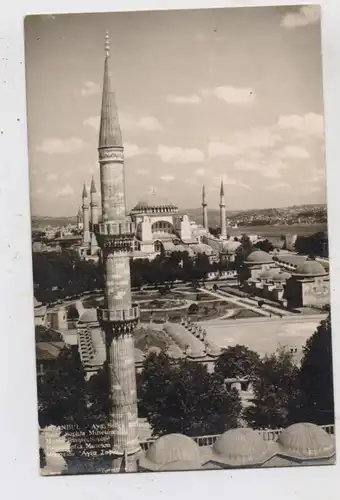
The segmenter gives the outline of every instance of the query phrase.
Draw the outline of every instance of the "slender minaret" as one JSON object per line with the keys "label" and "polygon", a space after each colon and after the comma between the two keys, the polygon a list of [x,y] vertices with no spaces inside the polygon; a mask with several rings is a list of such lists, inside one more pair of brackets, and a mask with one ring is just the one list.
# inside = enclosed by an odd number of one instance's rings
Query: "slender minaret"
{"label": "slender minaret", "polygon": [[89,207],[90,209],[89,202],[89,198],[87,188],[85,183],[84,182],[82,197],[83,221],[83,245],[87,245],[89,244],[91,239],[90,234]]}
{"label": "slender minaret", "polygon": [[203,226],[207,231],[209,230],[208,225],[208,212],[206,200],[205,186],[203,184],[202,191],[202,199],[203,217]]}
{"label": "slender minaret", "polygon": [[98,195],[95,183],[93,176],[92,178],[90,192],[91,200],[90,204],[91,212],[91,231],[94,231],[94,227],[98,224],[99,220],[99,206]]}
{"label": "slender minaret", "polygon": [[227,235],[226,214],[226,208],[224,192],[223,180],[221,180],[220,197],[220,217],[221,233],[221,237],[225,239],[226,237],[227,239]]}
{"label": "slender minaret", "polygon": [[78,230],[80,230],[82,226],[82,212],[80,207],[77,214],[77,226]]}
{"label": "slender minaret", "polygon": [[109,70],[109,37],[106,33],[105,44],[105,56],[103,90],[98,151],[99,155],[102,209],[102,218],[97,227],[97,240],[102,250],[105,277],[104,296],[104,306],[98,310],[98,318],[105,335],[108,372],[110,387],[110,423],[112,431],[111,445],[112,461],[112,472],[132,472],[137,470],[136,455],[139,450],[137,401],[133,330],[139,321],[139,307],[132,304],[131,294],[130,263],[135,226],[126,215],[124,176],[124,152],[114,93],[111,87],[111,78]]}

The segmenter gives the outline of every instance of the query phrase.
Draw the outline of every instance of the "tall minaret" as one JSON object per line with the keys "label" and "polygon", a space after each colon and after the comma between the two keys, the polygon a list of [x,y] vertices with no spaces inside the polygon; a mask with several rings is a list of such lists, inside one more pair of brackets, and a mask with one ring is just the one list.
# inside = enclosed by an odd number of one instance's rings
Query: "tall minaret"
{"label": "tall minaret", "polygon": [[226,208],[224,192],[223,180],[221,180],[220,197],[220,217],[221,233],[221,237],[225,239],[226,237],[227,239],[227,235],[226,214]]}
{"label": "tall minaret", "polygon": [[102,250],[105,277],[104,296],[104,306],[98,310],[98,319],[105,333],[107,362],[110,387],[110,423],[112,427],[112,472],[136,472],[136,455],[139,450],[137,401],[133,330],[139,322],[139,307],[132,304],[131,294],[130,263],[135,226],[126,215],[124,176],[124,152],[114,93],[111,87],[111,78],[109,70],[109,37],[107,32],[105,40],[105,56],[103,90],[98,151],[99,155],[102,209],[102,219],[97,228],[97,240]]}
{"label": "tall minaret", "polygon": [[82,227],[82,212],[80,207],[77,214],[77,227],[79,231]]}
{"label": "tall minaret", "polygon": [[82,196],[83,222],[83,245],[87,245],[89,244],[91,239],[90,234],[89,207],[90,209],[89,202],[89,198],[87,188],[85,183],[84,183]]}
{"label": "tall minaret", "polygon": [[208,225],[208,212],[206,200],[205,186],[203,184],[202,191],[202,199],[203,217],[203,226],[207,231],[209,230]]}
{"label": "tall minaret", "polygon": [[94,226],[98,224],[99,220],[99,206],[98,195],[95,183],[93,176],[92,178],[90,192],[91,200],[90,204],[91,212],[91,231],[94,231]]}

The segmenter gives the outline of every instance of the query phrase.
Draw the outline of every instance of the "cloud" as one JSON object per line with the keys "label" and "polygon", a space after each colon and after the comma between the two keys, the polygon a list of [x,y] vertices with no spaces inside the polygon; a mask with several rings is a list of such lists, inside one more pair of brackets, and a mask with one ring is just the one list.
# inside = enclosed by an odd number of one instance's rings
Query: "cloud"
{"label": "cloud", "polygon": [[314,170],[310,176],[304,178],[302,177],[300,178],[300,182],[304,184],[323,184],[324,186],[326,174],[325,169],[324,169],[319,168]]}
{"label": "cloud", "polygon": [[97,131],[99,131],[100,123],[100,117],[98,116],[90,116],[83,121],[83,125],[89,126],[90,127]]}
{"label": "cloud", "polygon": [[299,146],[286,146],[281,149],[276,152],[276,153],[279,158],[292,159],[306,159],[310,157],[310,155],[308,151],[304,148]]}
{"label": "cloud", "polygon": [[137,156],[143,155],[149,153],[149,149],[141,147],[136,144],[126,143],[124,143],[124,154],[126,158],[131,158]]}
{"label": "cloud", "polygon": [[195,148],[191,148],[171,147],[163,145],[159,145],[157,148],[157,154],[163,162],[176,163],[191,163],[200,162],[204,161],[204,153],[200,150]]}
{"label": "cloud", "polygon": [[85,81],[82,88],[80,91],[81,95],[85,97],[96,94],[100,92],[101,88],[97,83],[90,81]]}
{"label": "cloud", "polygon": [[215,88],[212,92],[215,97],[228,103],[229,104],[248,104],[253,103],[255,99],[255,95],[252,89],[248,88],[239,88],[228,86],[220,86]]}
{"label": "cloud", "polygon": [[204,168],[200,168],[196,170],[195,173],[197,176],[201,176],[205,175],[206,171]]}
{"label": "cloud", "polygon": [[150,131],[160,130],[162,128],[159,122],[156,117],[150,116],[146,116],[138,118],[123,112],[119,114],[120,122],[122,129],[142,129]]}
{"label": "cloud", "polygon": [[74,195],[74,191],[72,187],[68,184],[58,190],[57,189],[56,196],[59,197],[69,197]]}
{"label": "cloud", "polygon": [[48,175],[47,174],[46,180],[49,182],[56,180],[58,178],[56,174],[52,173]]}
{"label": "cloud", "polygon": [[167,96],[167,101],[172,103],[185,104],[193,104],[200,103],[201,101],[201,97],[196,94],[192,94],[194,95],[185,96],[181,96],[171,95]]}
{"label": "cloud", "polygon": [[227,186],[229,185],[232,186],[240,187],[247,190],[251,190],[250,186],[236,179],[230,177],[226,174],[224,174],[221,176],[214,177],[213,182],[214,187],[216,190],[216,188],[220,189],[221,181],[222,180],[224,185]]}
{"label": "cloud", "polygon": [[270,127],[262,127],[258,128],[253,128],[246,132],[238,132],[232,135],[226,143],[219,140],[210,140],[208,147],[208,153],[211,158],[222,156],[233,156],[242,155],[246,153],[250,154],[254,157],[261,157],[262,153],[257,149],[270,149],[275,147],[282,139],[282,137]]}
{"label": "cloud", "polygon": [[135,172],[136,174],[145,176],[150,174],[149,170],[145,169],[139,169],[135,170]]}
{"label": "cloud", "polygon": [[232,156],[238,153],[239,152],[239,148],[238,147],[234,145],[230,145],[222,142],[213,140],[209,142],[208,147],[208,153],[211,158],[222,156]]}
{"label": "cloud", "polygon": [[266,189],[269,190],[276,190],[287,189],[291,189],[291,186],[287,183],[284,182],[280,182],[278,183],[266,186]]}
{"label": "cloud", "polygon": [[309,5],[300,7],[298,11],[294,11],[286,13],[283,17],[281,21],[281,27],[288,29],[292,29],[309,25],[309,24],[313,24],[319,21],[321,14],[320,7],[316,5]]}
{"label": "cloud", "polygon": [[279,118],[278,125],[281,129],[292,129],[304,134],[319,137],[323,137],[324,133],[324,121],[323,116],[318,114],[313,113],[309,113],[304,115],[292,115],[282,116]]}
{"label": "cloud", "polygon": [[263,161],[249,161],[244,159],[240,159],[235,162],[234,166],[235,170],[247,172],[256,172],[266,178],[274,179],[278,179],[282,177],[281,171],[288,167],[287,165],[278,159]]}
{"label": "cloud", "polygon": [[166,182],[170,182],[176,179],[175,178],[173,175],[166,174],[161,176],[160,177],[161,180]]}
{"label": "cloud", "polygon": [[65,139],[55,138],[48,138],[44,139],[41,145],[36,148],[36,150],[50,155],[57,154],[68,154],[76,152],[83,149],[86,146],[82,139],[75,137]]}

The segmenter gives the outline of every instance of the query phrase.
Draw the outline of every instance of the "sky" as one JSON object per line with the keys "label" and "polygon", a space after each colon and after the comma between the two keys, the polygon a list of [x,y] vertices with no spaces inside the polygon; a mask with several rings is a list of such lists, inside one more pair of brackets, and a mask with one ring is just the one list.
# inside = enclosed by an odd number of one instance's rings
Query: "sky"
{"label": "sky", "polygon": [[317,6],[290,7],[264,7],[63,15],[28,16],[25,20],[26,64],[29,158],[32,215],[69,216],[76,214],[81,204],[82,184],[90,182],[93,174],[99,189],[98,134],[104,61],[104,36],[108,29],[111,38],[110,65],[124,143],[127,205],[129,209],[149,192],[155,191],[183,209],[200,207],[202,184],[206,185],[208,208],[218,208],[220,181],[224,179],[227,210],[289,206],[293,204],[324,203],[326,194],[324,155],[320,10]]}

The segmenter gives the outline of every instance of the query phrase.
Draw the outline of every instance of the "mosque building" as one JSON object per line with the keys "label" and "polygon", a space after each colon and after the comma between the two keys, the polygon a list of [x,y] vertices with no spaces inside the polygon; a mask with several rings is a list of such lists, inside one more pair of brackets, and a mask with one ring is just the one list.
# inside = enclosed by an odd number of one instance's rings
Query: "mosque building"
{"label": "mosque building", "polygon": [[[201,254],[206,254],[211,262],[215,262],[220,259],[227,263],[233,262],[236,250],[241,243],[229,239],[227,234],[226,213],[226,208],[223,182],[221,182],[220,197],[220,215],[221,233],[218,239],[209,233],[207,204],[206,200],[205,185],[202,191],[203,226],[197,224],[190,220],[187,214],[180,214],[178,207],[153,191],[137,203],[129,213],[129,217],[136,227],[136,233],[133,238],[132,245],[133,250],[132,258],[146,258],[151,260],[160,254],[169,255],[173,252],[187,252],[192,259]],[[92,177],[90,193],[85,183],[83,188],[82,199],[82,217],[78,216],[78,228],[82,227],[82,242],[79,252],[83,258],[97,256],[99,248],[94,229],[100,220],[100,202],[94,180]]]}
{"label": "mosque building", "polygon": [[287,307],[291,309],[305,307],[312,307],[321,308],[329,304],[330,288],[330,283],[329,274],[320,262],[310,259],[306,256],[294,255],[271,255],[261,250],[257,250],[250,253],[241,272],[241,281],[246,291],[255,295],[261,297],[280,303],[283,307]]}

